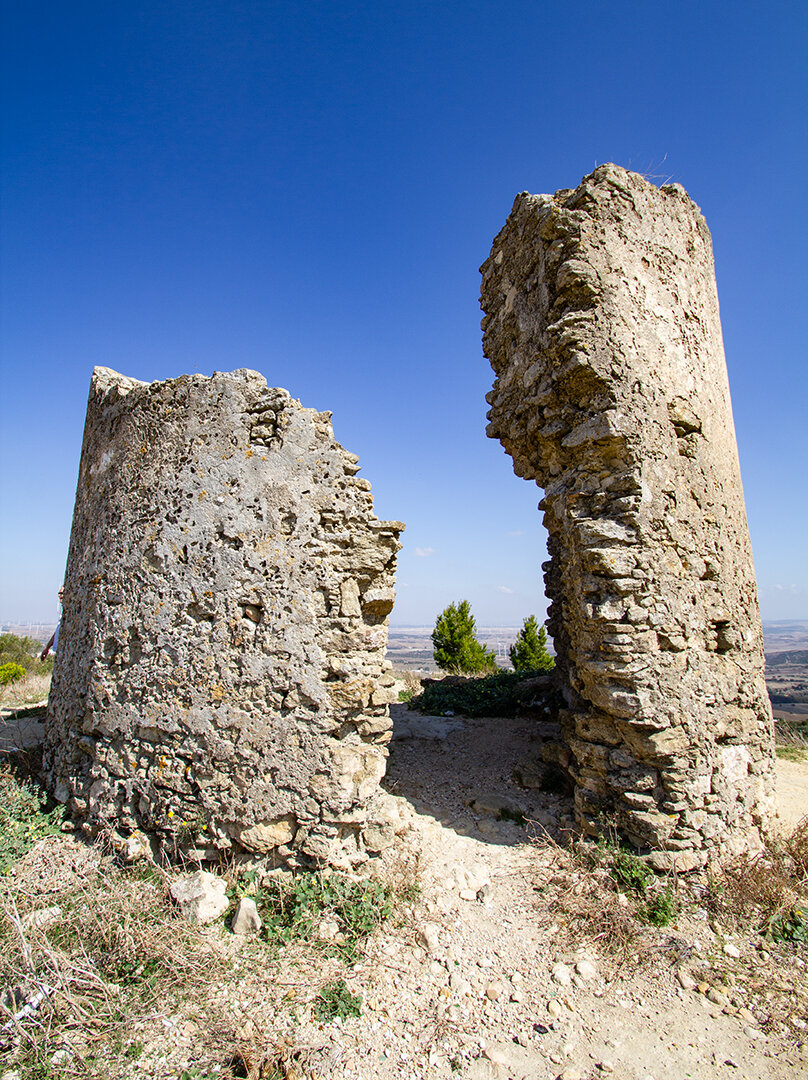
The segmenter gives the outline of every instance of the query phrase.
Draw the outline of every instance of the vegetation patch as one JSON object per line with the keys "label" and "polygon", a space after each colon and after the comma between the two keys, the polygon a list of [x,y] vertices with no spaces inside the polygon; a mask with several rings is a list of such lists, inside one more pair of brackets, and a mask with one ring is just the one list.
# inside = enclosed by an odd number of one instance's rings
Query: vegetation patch
{"label": "vegetation patch", "polygon": [[519,672],[500,669],[491,674],[477,678],[450,677],[440,680],[424,680],[422,692],[411,699],[410,707],[424,713],[435,715],[457,714],[470,717],[491,716],[514,717],[522,707],[532,704],[536,696],[536,689],[531,680],[541,672]]}
{"label": "vegetation patch", "polygon": [[17,662],[8,662],[0,665],[0,686],[6,686],[25,678],[27,669]]}
{"label": "vegetation patch", "polygon": [[48,810],[48,797],[30,781],[20,782],[7,763],[0,765],[0,876],[7,875],[16,861],[26,854],[38,840],[60,831],[64,815],[61,805]]}
{"label": "vegetation patch", "polygon": [[611,876],[621,890],[643,896],[655,876],[653,871],[642,859],[620,846],[605,849],[611,862],[609,871]]}
{"label": "vegetation patch", "polygon": [[343,979],[339,979],[325,985],[321,990],[315,1002],[314,1014],[317,1019],[325,1022],[329,1022],[337,1018],[343,1019],[360,1016],[362,1000],[361,996],[352,994]]}
{"label": "vegetation patch", "polygon": [[0,634],[0,669],[10,664],[15,664],[23,668],[24,674],[45,675],[51,672],[53,665],[53,657],[49,656],[44,661],[40,659],[42,644],[38,641],[29,637],[21,637],[10,633]]}
{"label": "vegetation patch", "polygon": [[389,886],[372,879],[355,880],[323,872],[301,873],[290,880],[284,876],[270,879],[266,884],[256,887],[254,874],[246,874],[233,894],[253,896],[263,923],[262,933],[271,944],[286,944],[297,941],[321,940],[325,949],[351,961],[357,956],[361,945],[393,911],[393,891]]}

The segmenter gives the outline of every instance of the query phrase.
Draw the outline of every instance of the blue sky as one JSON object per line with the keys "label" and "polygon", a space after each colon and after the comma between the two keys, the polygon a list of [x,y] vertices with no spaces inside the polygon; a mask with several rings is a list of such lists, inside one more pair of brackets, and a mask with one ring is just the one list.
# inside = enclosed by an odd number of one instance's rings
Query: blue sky
{"label": "blue sky", "polygon": [[485,394],[493,378],[480,346],[477,272],[518,191],[547,192],[574,185],[599,162],[610,161],[686,186],[712,230],[735,417],[764,618],[808,617],[806,458],[806,51],[808,22],[805,3],[522,2],[365,3],[190,0],[48,3],[5,4],[3,61],[2,350],[0,377],[0,621],[53,619],[65,562],[88,384],[93,365],[105,365],[145,381],[250,366],[312,407],[332,410],[336,437],[360,458],[380,515],[407,521],[394,624],[430,624],[448,601],[468,598],[480,624],[513,624],[545,609],[539,564],[546,558],[536,487],[516,478],[500,445],[485,438]]}

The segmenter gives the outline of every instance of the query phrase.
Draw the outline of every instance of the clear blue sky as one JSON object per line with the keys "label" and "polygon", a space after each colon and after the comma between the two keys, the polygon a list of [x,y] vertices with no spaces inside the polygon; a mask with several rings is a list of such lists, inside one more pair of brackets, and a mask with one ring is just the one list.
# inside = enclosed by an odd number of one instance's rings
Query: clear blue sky
{"label": "clear blue sky", "polygon": [[705,213],[713,238],[735,416],[764,618],[808,617],[806,458],[806,52],[806,4],[791,3],[503,2],[148,0],[7,3],[3,39],[2,370],[0,374],[0,620],[54,620],[67,547],[88,384],[93,365],[106,365],[143,381],[250,366],[312,407],[333,410],[336,437],[361,458],[380,515],[407,521],[394,624],[429,624],[449,600],[469,598],[480,624],[513,624],[545,608],[539,565],[546,557],[534,486],[516,478],[500,445],[485,438],[485,394],[493,378],[480,346],[477,272],[518,191],[547,192],[574,185],[599,162],[610,161],[683,184]]}

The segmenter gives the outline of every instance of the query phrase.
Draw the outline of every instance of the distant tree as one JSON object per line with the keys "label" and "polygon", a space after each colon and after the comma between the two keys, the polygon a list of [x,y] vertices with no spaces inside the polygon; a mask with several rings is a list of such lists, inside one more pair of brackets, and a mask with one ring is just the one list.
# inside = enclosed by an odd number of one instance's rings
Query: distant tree
{"label": "distant tree", "polygon": [[464,600],[456,604],[452,602],[438,617],[432,634],[433,654],[435,661],[441,669],[454,674],[479,674],[496,670],[496,658],[493,651],[481,644],[476,637],[476,624],[468,602]]}
{"label": "distant tree", "polygon": [[554,666],[554,661],[547,648],[547,633],[544,626],[539,626],[535,617],[531,615],[526,618],[514,644],[510,647],[509,654],[513,666],[516,671],[551,671]]}

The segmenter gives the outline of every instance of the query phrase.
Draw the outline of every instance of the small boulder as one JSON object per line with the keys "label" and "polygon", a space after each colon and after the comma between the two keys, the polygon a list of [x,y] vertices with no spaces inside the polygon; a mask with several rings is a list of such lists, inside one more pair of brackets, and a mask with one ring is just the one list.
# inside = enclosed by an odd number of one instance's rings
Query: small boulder
{"label": "small boulder", "polygon": [[213,921],[227,910],[229,903],[226,893],[226,881],[206,871],[200,870],[190,876],[180,879],[171,886],[170,891],[171,897],[177,904],[182,915],[190,921],[199,924],[205,924]]}
{"label": "small boulder", "polygon": [[417,932],[417,939],[418,943],[432,958],[441,952],[439,932],[438,927],[432,924],[426,924]]}
{"label": "small boulder", "polygon": [[135,829],[128,836],[124,836],[117,832],[112,833],[111,842],[114,852],[123,863],[130,864],[143,860],[152,861],[153,855],[150,840],[142,831]]}
{"label": "small boulder", "polygon": [[594,980],[597,976],[597,969],[594,963],[588,960],[584,959],[578,961],[575,966],[577,974],[584,980]]}
{"label": "small boulder", "polygon": [[263,925],[254,900],[248,897],[243,897],[239,902],[231,924],[231,929],[234,934],[244,936],[250,935],[259,932]]}
{"label": "small boulder", "polygon": [[552,970],[552,977],[553,981],[562,986],[569,986],[572,982],[572,973],[569,967],[563,963],[557,963]]}

